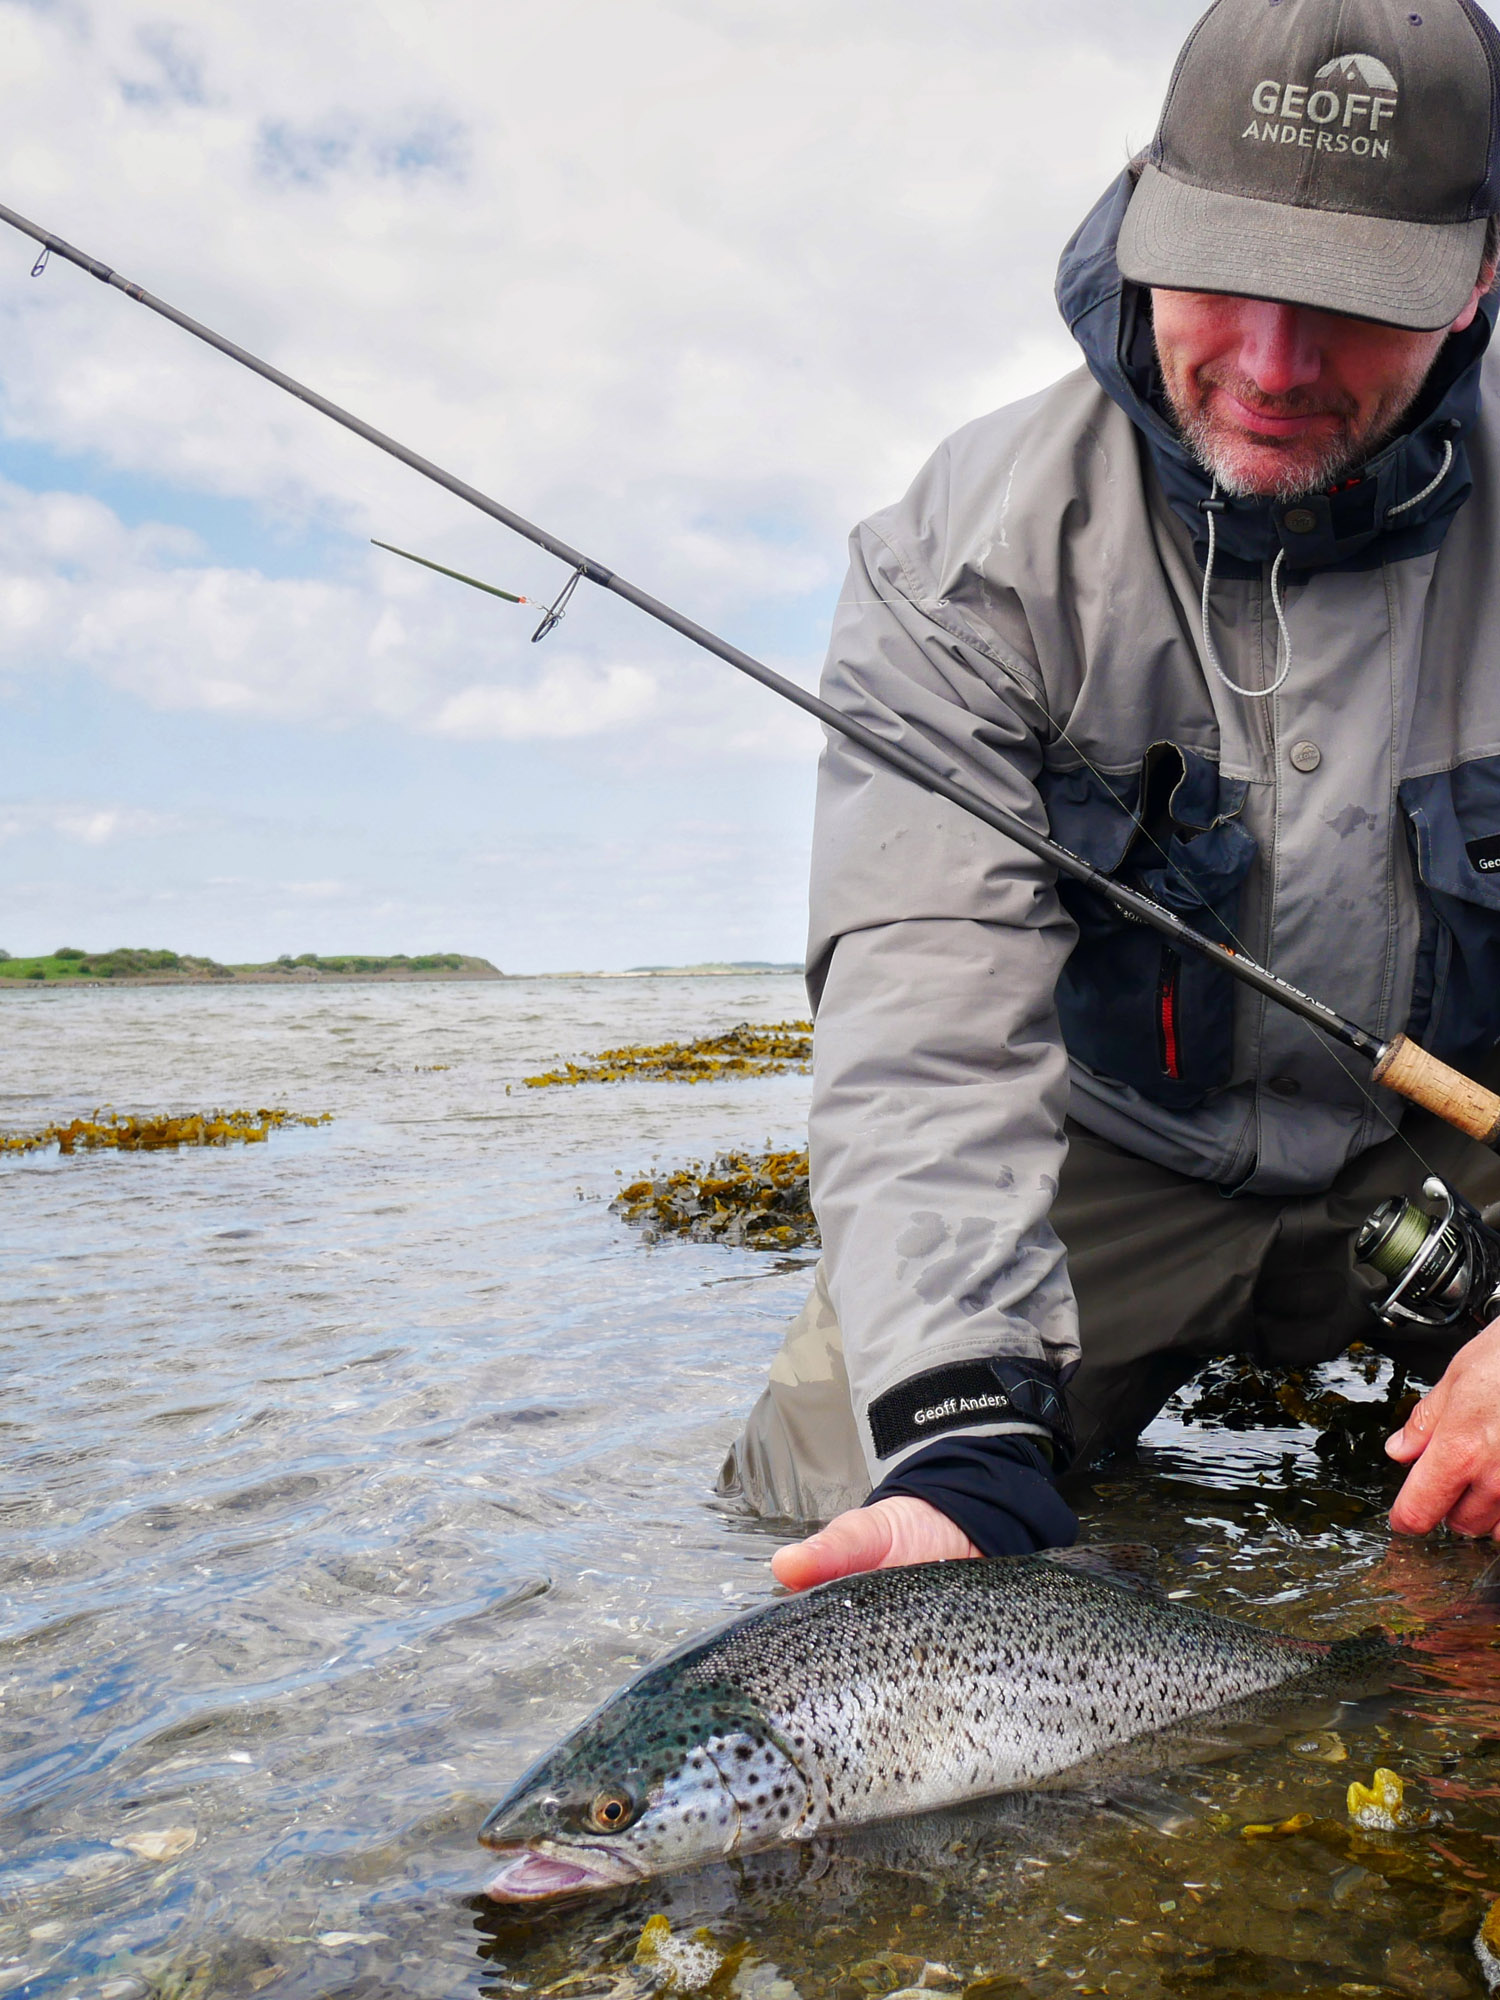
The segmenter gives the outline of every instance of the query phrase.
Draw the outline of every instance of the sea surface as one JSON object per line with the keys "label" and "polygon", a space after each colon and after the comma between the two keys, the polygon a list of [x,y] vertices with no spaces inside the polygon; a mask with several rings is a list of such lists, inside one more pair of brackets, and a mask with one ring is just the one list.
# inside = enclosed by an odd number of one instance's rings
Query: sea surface
{"label": "sea surface", "polygon": [[[702,1949],[677,1969],[741,2000],[864,2000],[913,1984],[995,2000],[1006,1994],[1478,1994],[1470,1938],[1500,1879],[1500,1662],[1488,1623],[1457,1611],[1485,1551],[1442,1539],[1391,1549],[1384,1516],[1394,1484],[1374,1450],[1330,1462],[1301,1425],[1245,1432],[1164,1416],[1138,1459],[1077,1495],[1087,1539],[1152,1543],[1178,1597],[1308,1636],[1333,1637],[1381,1619],[1419,1631],[1411,1657],[1389,1684],[1229,1744],[1221,1757],[1110,1795],[1007,1802],[519,1919],[485,1902],[478,1824],[522,1769],[643,1662],[772,1594],[767,1558],[782,1537],[713,1501],[713,1474],[808,1283],[808,1259],[672,1241],[648,1247],[609,1211],[618,1178],[736,1148],[803,1142],[807,1078],[526,1089],[525,1075],[603,1048],[803,1015],[799,981],[735,977],[370,986],[46,990],[0,995],[0,1130],[36,1129],[76,1113],[282,1107],[335,1121],[224,1149],[8,1157],[0,1173],[0,1996],[147,1996],[638,1996],[664,1976],[634,1952],[653,1913]],[[1427,1824],[1368,1838],[1349,1824],[1344,1792],[1381,1766],[1397,1770]],[[1357,1396],[1381,1391],[1346,1367],[1337,1379]]]}

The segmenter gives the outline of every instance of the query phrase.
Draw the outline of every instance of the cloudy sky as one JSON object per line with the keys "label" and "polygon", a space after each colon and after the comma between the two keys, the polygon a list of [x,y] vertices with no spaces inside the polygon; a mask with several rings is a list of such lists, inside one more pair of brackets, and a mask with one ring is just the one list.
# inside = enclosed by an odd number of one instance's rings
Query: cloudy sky
{"label": "cloudy sky", "polygon": [[[945,432],[1074,365],[1050,295],[1059,245],[1152,125],[1193,0],[545,0],[0,0],[0,200],[224,332],[795,677],[815,680],[852,521],[895,496]],[[533,617],[372,550],[373,534],[529,595],[551,596],[564,575],[554,561],[60,260],[33,280],[34,245],[0,229],[0,946],[160,944],[237,959],[303,951],[468,949],[514,971],[801,956],[816,729],[627,607],[585,586],[556,634],[532,647]]]}

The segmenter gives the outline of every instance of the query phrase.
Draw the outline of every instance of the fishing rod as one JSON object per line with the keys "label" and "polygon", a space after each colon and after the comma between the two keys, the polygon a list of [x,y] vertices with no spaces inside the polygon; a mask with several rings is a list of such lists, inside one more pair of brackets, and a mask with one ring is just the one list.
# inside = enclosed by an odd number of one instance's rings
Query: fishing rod
{"label": "fishing rod", "polygon": [[[543,640],[560,620],[577,585],[583,579],[608,590],[855,743],[878,762],[966,812],[1064,875],[1093,890],[1117,910],[1212,963],[1334,1040],[1374,1061],[1373,1079],[1484,1144],[1500,1149],[1500,1097],[1428,1053],[1403,1033],[1387,1039],[1356,1023],[1243,954],[1202,935],[1173,911],[1104,873],[1012,812],[926,764],[900,745],[818,697],[530,521],[39,225],[0,203],[0,220],[43,246],[32,271],[38,276],[55,253],[301,401],[563,562],[571,572],[532,637]],[[479,586],[508,599],[513,594]]]}

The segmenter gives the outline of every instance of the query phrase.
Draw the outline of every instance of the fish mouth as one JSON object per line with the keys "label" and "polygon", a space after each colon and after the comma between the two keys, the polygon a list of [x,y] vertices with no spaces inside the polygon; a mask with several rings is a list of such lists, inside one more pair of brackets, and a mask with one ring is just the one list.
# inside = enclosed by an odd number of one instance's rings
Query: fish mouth
{"label": "fish mouth", "polygon": [[639,1880],[639,1872],[624,1861],[599,1850],[559,1851],[526,1844],[502,1845],[498,1849],[504,1864],[484,1886],[483,1894],[498,1902],[521,1903],[601,1891]]}

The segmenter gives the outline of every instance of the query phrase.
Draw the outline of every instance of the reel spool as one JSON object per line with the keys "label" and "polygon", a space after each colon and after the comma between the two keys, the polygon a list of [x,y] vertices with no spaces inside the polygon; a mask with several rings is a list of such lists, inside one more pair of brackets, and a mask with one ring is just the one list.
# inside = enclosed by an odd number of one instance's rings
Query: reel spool
{"label": "reel spool", "polygon": [[1442,1206],[1442,1214],[1435,1217],[1404,1196],[1384,1200],[1363,1223],[1354,1242],[1355,1262],[1374,1271],[1391,1285],[1389,1292],[1373,1309],[1387,1325],[1413,1324],[1442,1329],[1467,1322],[1477,1331],[1500,1313],[1500,1235],[1486,1223],[1480,1213],[1440,1177],[1430,1176],[1423,1184],[1423,1197]]}

